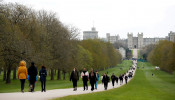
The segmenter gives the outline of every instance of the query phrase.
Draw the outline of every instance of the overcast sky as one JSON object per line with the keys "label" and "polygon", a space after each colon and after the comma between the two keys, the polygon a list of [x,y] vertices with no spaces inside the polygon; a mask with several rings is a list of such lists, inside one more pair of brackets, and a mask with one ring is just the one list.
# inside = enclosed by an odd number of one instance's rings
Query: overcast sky
{"label": "overcast sky", "polygon": [[80,36],[82,39],[82,32],[90,30],[93,25],[93,20],[97,31],[99,31],[99,37],[106,37],[106,33],[111,33],[111,35],[115,35],[120,34],[118,35],[122,38],[127,38],[127,33],[129,32],[133,32],[134,36],[137,36],[138,32],[143,32],[145,38],[146,37],[163,37],[167,36],[170,31],[175,31],[175,0],[3,0],[3,2],[17,2],[33,8],[34,9],[39,10],[44,9],[48,11],[56,12],[58,16],[58,17],[63,23],[67,24],[71,24],[75,26],[81,30],[81,36]]}

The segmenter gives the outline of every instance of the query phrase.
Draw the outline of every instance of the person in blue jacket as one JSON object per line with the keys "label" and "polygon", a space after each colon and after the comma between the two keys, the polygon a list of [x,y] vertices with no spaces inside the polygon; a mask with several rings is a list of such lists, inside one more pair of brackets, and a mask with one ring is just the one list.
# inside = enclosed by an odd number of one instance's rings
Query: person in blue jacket
{"label": "person in blue jacket", "polygon": [[95,89],[97,89],[98,82],[99,80],[99,75],[97,70],[96,72],[96,78]]}
{"label": "person in blue jacket", "polygon": [[40,69],[39,73],[41,84],[41,92],[44,92],[42,91],[46,92],[46,88],[45,90],[46,84],[46,79],[47,73],[46,68],[43,64],[43,66],[41,66],[41,71]]}

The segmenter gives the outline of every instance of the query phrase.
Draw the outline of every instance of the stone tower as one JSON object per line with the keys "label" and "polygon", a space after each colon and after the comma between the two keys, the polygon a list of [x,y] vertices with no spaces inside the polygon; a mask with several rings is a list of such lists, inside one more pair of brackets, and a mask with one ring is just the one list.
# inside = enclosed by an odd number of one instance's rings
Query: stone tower
{"label": "stone tower", "polygon": [[108,42],[110,42],[110,33],[106,33],[106,37]]}
{"label": "stone tower", "polygon": [[175,32],[170,31],[169,35],[168,33],[169,37],[169,41],[175,42]]}
{"label": "stone tower", "polygon": [[138,49],[141,49],[143,46],[143,33],[139,34],[138,32]]}
{"label": "stone tower", "polygon": [[133,49],[133,33],[130,33],[129,35],[129,31],[127,37],[128,35],[128,47],[129,49]]}
{"label": "stone tower", "polygon": [[91,31],[83,31],[83,40],[92,39],[97,39],[98,37],[98,30],[97,32],[95,27],[92,27]]}

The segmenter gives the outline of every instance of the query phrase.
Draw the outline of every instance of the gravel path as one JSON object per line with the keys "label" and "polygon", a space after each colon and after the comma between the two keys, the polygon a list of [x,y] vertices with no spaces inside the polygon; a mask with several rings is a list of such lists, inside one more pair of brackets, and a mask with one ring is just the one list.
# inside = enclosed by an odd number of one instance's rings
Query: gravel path
{"label": "gravel path", "polygon": [[138,56],[137,49],[133,49],[133,58],[138,58]]}

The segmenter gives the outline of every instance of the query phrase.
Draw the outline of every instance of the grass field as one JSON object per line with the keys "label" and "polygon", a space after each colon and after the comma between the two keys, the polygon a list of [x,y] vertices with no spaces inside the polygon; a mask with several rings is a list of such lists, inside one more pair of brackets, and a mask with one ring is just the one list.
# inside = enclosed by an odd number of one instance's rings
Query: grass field
{"label": "grass field", "polygon": [[[72,82],[69,81],[69,77],[67,73],[66,78],[66,80],[50,80],[50,78],[48,75],[46,85],[46,90],[56,89],[67,88],[72,88]],[[17,78],[17,80],[11,80],[11,83],[10,84],[6,84],[4,83],[6,82],[2,81],[2,77],[3,73],[1,73],[0,78],[0,93],[13,92],[20,92],[20,82]],[[105,71],[101,71],[100,70],[99,75],[105,74],[104,73],[108,72],[109,77],[111,75],[113,74],[111,73],[115,73],[117,75],[122,74],[128,70],[132,63],[130,62],[132,61],[128,61],[126,60],[121,63],[123,64],[118,64],[116,67],[104,70]],[[35,85],[36,85],[35,87],[35,91],[40,91],[41,89],[40,85],[41,85],[40,81],[37,81]],[[25,85],[25,90],[23,91],[28,91],[28,84],[29,86],[28,80],[26,80]],[[82,83],[81,78],[78,82],[78,87],[79,87],[83,86],[83,81]],[[123,69],[124,70],[120,70],[121,66]],[[56,76],[55,77],[56,79]]]}
{"label": "grass field", "polygon": [[[154,70],[154,68],[148,63],[138,63],[138,67],[139,65],[140,67],[140,69],[137,69],[136,74],[133,80],[130,81],[129,84],[123,86],[119,88],[114,89],[102,92],[93,93],[80,95],[70,96],[54,99],[57,100],[97,100],[175,100],[175,76],[159,70]],[[155,75],[153,76],[152,77],[152,72]],[[141,68],[143,65],[144,67],[144,69]]]}

